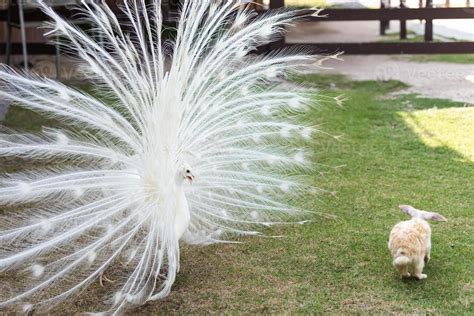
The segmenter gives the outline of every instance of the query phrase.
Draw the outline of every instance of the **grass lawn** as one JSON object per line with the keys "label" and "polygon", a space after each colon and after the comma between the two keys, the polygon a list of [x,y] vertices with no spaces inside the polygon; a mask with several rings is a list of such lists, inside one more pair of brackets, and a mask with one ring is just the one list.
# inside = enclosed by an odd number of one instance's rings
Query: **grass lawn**
{"label": "grass lawn", "polygon": [[416,62],[446,62],[450,63],[469,64],[474,64],[474,54],[453,54],[439,55],[436,54],[432,55],[418,55],[410,56],[410,60]]}
{"label": "grass lawn", "polygon": [[407,33],[407,38],[402,40],[401,38],[400,40],[400,33],[398,32],[387,33],[380,41],[381,42],[422,42],[424,41],[424,37],[423,35],[419,35],[417,34],[413,31],[408,30]]}
{"label": "grass lawn", "polygon": [[[463,108],[461,104],[443,100],[425,99],[410,95],[386,98],[391,92],[406,87],[398,82],[350,81],[340,76],[307,76],[297,79],[335,95],[343,94],[349,99],[343,107],[324,104],[309,117],[326,133],[342,137],[333,138],[321,133],[313,149],[319,166],[314,176],[315,184],[331,193],[316,197],[310,196],[318,210],[336,215],[337,219],[315,218],[312,223],[293,227],[278,227],[267,230],[268,235],[285,235],[285,238],[250,238],[240,245],[215,245],[207,247],[183,247],[180,272],[170,296],[162,301],[147,304],[133,312],[142,314],[263,313],[351,313],[474,314],[474,162],[473,147],[474,107]],[[392,265],[387,246],[388,233],[394,224],[407,218],[396,206],[404,203],[439,212],[448,218],[448,223],[433,223],[432,258],[425,271],[429,278],[423,281],[400,280]],[[98,288],[84,293],[81,300],[66,309],[70,313],[99,306],[93,293]],[[17,117],[28,113],[13,110],[7,118],[7,126],[23,122],[25,128],[32,129],[41,122],[29,123],[26,115],[19,121]]]}

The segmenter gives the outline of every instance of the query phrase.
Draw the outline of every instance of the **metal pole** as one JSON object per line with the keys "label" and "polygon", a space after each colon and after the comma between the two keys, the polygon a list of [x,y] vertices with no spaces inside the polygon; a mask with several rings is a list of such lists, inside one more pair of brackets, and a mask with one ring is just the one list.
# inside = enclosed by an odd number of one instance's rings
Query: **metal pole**
{"label": "metal pole", "polygon": [[22,0],[18,0],[19,18],[20,22],[20,26],[22,43],[23,54],[24,62],[24,69],[26,74],[30,73],[29,72],[28,65],[28,56],[27,47],[26,30],[24,18],[23,4]]}

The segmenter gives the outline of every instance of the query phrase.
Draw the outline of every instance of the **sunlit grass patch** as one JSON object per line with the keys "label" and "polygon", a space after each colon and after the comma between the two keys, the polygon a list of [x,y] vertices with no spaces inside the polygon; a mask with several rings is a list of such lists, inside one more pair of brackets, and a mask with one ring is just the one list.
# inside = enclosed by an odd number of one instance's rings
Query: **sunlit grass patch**
{"label": "sunlit grass patch", "polygon": [[438,109],[436,108],[411,112],[401,112],[400,114],[404,120],[410,127],[421,139],[427,145],[433,147],[447,147],[457,152],[470,161],[474,161],[474,107],[467,107],[465,108],[452,108]]}
{"label": "sunlit grass patch", "polygon": [[326,1],[324,0],[286,0],[284,4],[288,7],[325,7],[326,5]]}

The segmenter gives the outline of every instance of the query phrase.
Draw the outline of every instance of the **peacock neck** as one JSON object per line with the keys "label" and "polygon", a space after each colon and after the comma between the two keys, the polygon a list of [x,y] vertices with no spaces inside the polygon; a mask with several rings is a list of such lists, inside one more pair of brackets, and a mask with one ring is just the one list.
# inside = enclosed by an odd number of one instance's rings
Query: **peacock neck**
{"label": "peacock neck", "polygon": [[185,194],[183,186],[179,185],[177,189],[178,190],[176,207],[176,211],[174,224],[175,228],[175,233],[177,238],[180,240],[187,229],[190,223],[190,213],[189,208]]}

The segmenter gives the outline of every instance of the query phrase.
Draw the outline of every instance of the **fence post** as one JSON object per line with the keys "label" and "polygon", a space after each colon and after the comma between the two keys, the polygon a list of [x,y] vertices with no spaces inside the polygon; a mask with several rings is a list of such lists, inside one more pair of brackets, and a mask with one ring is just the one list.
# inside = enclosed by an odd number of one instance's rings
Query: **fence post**
{"label": "fence post", "polygon": [[[424,40],[427,41],[433,41],[433,20],[431,19],[426,19],[425,22],[425,33]],[[426,7],[428,8],[432,8],[432,0],[426,0]]]}
{"label": "fence post", "polygon": [[402,40],[406,40],[407,38],[407,31],[406,20],[400,20],[400,39]]}
{"label": "fence post", "polygon": [[[285,45],[285,37],[284,37],[279,40],[271,43],[269,45],[270,50],[273,50],[283,48]],[[285,6],[285,0],[270,0],[269,6],[270,4],[270,9],[275,9],[284,8]]]}
{"label": "fence post", "polygon": [[12,51],[12,25],[11,27],[12,21],[12,7],[10,4],[7,9],[7,21],[6,25],[7,29],[6,48],[6,52],[5,53],[6,59],[5,63],[10,66]]}
{"label": "fence post", "polygon": [[[401,19],[400,22],[400,39],[403,40],[407,39],[407,30],[406,21],[405,19]],[[400,9],[402,9],[406,8],[405,4],[405,0],[401,0],[400,3]]]}
{"label": "fence post", "polygon": [[[389,21],[385,20],[381,20],[380,23],[380,35],[386,35],[386,31],[388,27]],[[385,3],[385,0],[381,0],[380,5],[381,9],[385,9],[387,7]]]}
{"label": "fence post", "polygon": [[285,1],[283,0],[270,0],[270,9],[276,9],[285,7]]}

